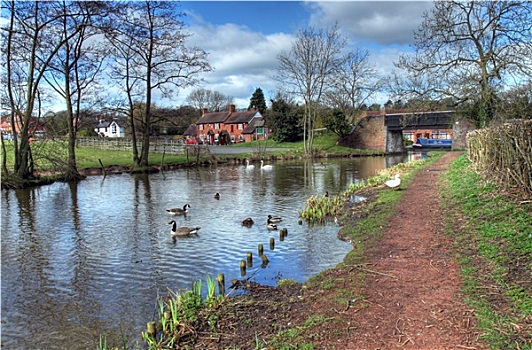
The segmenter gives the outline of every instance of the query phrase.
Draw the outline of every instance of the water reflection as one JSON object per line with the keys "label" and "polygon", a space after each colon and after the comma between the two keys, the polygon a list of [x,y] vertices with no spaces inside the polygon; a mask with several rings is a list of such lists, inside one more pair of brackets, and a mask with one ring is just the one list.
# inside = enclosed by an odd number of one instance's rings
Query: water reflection
{"label": "water reflection", "polygon": [[[2,190],[2,241],[2,346],[8,348],[23,348],[80,349],[93,348],[101,334],[108,335],[110,343],[119,344],[122,333],[129,339],[140,341],[140,331],[155,314],[156,295],[191,287],[192,281],[224,273],[227,281],[240,277],[239,263],[249,252],[253,253],[253,267],[247,268],[247,276],[253,275],[255,281],[272,285],[280,278],[290,278],[302,282],[319,272],[340,262],[351,248],[350,244],[337,240],[338,227],[333,224],[311,226],[298,223],[299,213],[310,195],[328,192],[333,195],[346,189],[350,184],[376,174],[379,170],[402,161],[403,157],[395,159],[383,158],[362,158],[320,161],[277,162],[271,171],[261,170],[257,163],[253,170],[242,166],[228,166],[186,169],[158,174],[130,175],[126,174],[103,177],[91,177],[79,183],[58,183],[48,186],[23,190]],[[175,218],[183,225],[202,227],[199,236],[172,241],[168,222],[172,219],[164,209],[191,204],[189,216]],[[279,231],[267,231],[266,220],[268,214],[283,216],[279,228],[287,228],[289,234],[283,241],[279,241]],[[256,249],[263,244],[270,263],[263,268]],[[256,223],[251,227],[242,226],[241,221],[250,216]],[[275,249],[269,250],[269,238],[275,238]],[[213,198],[215,192],[221,193],[220,201]]]}

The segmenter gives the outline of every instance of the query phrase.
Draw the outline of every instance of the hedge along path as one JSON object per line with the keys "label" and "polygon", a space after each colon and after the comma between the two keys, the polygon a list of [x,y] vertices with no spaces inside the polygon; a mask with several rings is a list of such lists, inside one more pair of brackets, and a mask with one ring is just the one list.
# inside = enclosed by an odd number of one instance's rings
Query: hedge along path
{"label": "hedge along path", "polygon": [[367,252],[368,264],[364,265],[367,287],[365,294],[364,306],[345,310],[344,318],[351,326],[350,335],[344,339],[332,339],[326,344],[322,344],[326,348],[361,349],[487,349],[486,345],[479,341],[472,309],[468,309],[460,292],[462,285],[458,263],[450,250],[453,243],[450,237],[444,233],[444,219],[438,186],[440,175],[460,154],[456,152],[449,152],[442,156],[436,163],[417,173],[414,180],[406,188],[397,212],[383,232],[382,239],[374,249]]}

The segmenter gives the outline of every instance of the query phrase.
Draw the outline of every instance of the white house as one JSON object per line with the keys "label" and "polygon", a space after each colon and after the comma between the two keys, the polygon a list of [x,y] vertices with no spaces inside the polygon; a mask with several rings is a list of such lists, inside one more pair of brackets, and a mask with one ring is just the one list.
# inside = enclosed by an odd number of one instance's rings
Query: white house
{"label": "white house", "polygon": [[110,137],[114,138],[119,137],[125,137],[125,128],[120,126],[116,121],[111,121],[111,122],[103,120],[100,120],[99,123],[94,130],[99,136],[106,137]]}

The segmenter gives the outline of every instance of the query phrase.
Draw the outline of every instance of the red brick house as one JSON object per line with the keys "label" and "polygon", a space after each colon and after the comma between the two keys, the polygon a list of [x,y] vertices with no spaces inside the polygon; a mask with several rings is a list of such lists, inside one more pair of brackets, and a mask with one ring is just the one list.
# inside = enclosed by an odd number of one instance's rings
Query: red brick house
{"label": "red brick house", "polygon": [[[218,144],[222,145],[232,143],[249,141],[255,137],[256,128],[250,126],[255,125],[255,120],[262,120],[262,116],[257,109],[246,111],[236,111],[235,105],[230,105],[228,111],[214,112],[209,112],[204,108],[202,112],[202,116],[196,123],[196,137],[205,143],[210,144]],[[248,127],[248,131],[245,135],[243,132]]]}

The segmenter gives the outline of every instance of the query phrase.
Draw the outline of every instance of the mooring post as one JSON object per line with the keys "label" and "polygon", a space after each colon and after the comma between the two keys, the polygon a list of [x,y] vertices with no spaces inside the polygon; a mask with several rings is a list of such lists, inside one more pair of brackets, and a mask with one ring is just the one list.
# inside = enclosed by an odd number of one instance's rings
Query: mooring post
{"label": "mooring post", "polygon": [[275,240],[272,236],[272,238],[270,238],[270,250],[274,250],[275,248]]}
{"label": "mooring post", "polygon": [[218,284],[219,294],[223,296],[225,295],[225,277],[223,273],[219,273],[217,279]]}
{"label": "mooring post", "polygon": [[240,264],[241,276],[245,276],[246,274],[246,262],[245,260],[241,260]]}
{"label": "mooring post", "polygon": [[247,267],[252,267],[253,265],[253,261],[252,263],[253,257],[253,256],[252,252],[247,252]]}
{"label": "mooring post", "polygon": [[261,256],[263,255],[263,251],[264,249],[263,244],[259,244],[258,247],[258,255]]}

